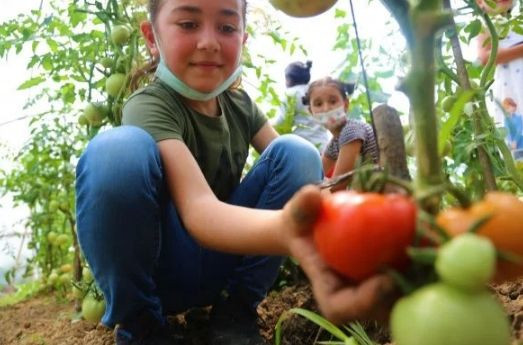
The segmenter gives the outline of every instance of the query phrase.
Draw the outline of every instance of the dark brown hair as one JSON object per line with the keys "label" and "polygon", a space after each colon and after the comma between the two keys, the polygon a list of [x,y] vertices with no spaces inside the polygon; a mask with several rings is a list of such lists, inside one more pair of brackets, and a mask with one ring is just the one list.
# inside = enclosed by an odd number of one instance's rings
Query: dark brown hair
{"label": "dark brown hair", "polygon": [[316,80],[309,84],[308,90],[302,100],[304,105],[310,105],[310,96],[313,90],[318,87],[325,86],[333,86],[338,90],[344,101],[348,99],[348,96],[352,94],[355,86],[354,83],[345,83],[337,79],[329,77],[326,77]]}
{"label": "dark brown hair", "polygon": [[[134,72],[131,78],[130,85],[131,92],[135,91],[141,86],[142,82],[148,81],[153,74],[156,70],[159,62],[159,58],[151,56],[149,62]],[[156,19],[159,11],[162,5],[165,0],[149,0],[147,4],[147,8],[149,16],[149,20],[151,21],[152,25],[155,25]],[[242,15],[244,26],[246,22],[247,0],[242,0],[243,7],[242,10]],[[237,83],[233,84],[236,85]]]}

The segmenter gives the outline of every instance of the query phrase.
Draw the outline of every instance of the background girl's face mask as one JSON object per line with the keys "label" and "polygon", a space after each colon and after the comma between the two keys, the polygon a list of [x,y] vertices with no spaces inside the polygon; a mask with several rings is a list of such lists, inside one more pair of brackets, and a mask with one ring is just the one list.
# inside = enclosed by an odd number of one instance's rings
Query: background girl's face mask
{"label": "background girl's face mask", "polygon": [[329,130],[333,130],[337,128],[346,122],[347,116],[345,111],[343,107],[339,107],[326,112],[318,113],[314,114],[314,117],[324,126]]}

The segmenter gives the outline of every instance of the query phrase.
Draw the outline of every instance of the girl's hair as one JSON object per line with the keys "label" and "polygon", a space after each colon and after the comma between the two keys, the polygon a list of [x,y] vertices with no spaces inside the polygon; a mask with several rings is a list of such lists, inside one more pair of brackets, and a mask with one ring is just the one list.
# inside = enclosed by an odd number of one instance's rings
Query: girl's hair
{"label": "girl's hair", "polygon": [[336,88],[339,92],[343,99],[343,100],[347,100],[349,95],[353,93],[355,87],[354,83],[345,83],[337,79],[334,79],[330,77],[325,77],[320,79],[314,81],[314,82],[310,83],[307,91],[305,95],[302,99],[303,105],[310,105],[310,96],[313,90],[316,88],[324,86],[332,86]]}
{"label": "girl's hair", "polygon": [[285,76],[288,88],[297,85],[307,84],[310,80],[311,77],[310,72],[312,65],[312,61],[306,61],[305,63],[297,61],[289,64],[285,70]]}
{"label": "girl's hair", "polygon": [[[134,72],[131,78],[130,85],[131,92],[137,90],[140,86],[143,81],[149,79],[152,74],[156,71],[159,61],[158,57],[151,57],[149,62]],[[149,20],[151,21],[152,25],[155,25],[158,13],[162,4],[166,0],[148,0],[147,4],[147,8],[149,16]],[[247,0],[242,0],[242,15],[244,26],[246,22]],[[233,85],[237,86],[238,82]]]}

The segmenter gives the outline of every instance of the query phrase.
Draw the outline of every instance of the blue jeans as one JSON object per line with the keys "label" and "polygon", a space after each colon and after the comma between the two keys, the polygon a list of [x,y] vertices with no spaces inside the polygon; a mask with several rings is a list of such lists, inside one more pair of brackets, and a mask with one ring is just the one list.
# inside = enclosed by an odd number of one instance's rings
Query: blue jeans
{"label": "blue jeans", "polygon": [[[175,313],[194,307],[212,304],[225,288],[231,295],[240,294],[252,308],[263,298],[278,274],[281,258],[276,256],[245,256],[222,253],[200,246],[184,227],[168,194],[162,164],[156,143],[148,133],[138,127],[122,126],[99,134],[89,143],[78,164],[76,185],[78,238],[84,255],[91,268],[97,283],[105,295],[107,306],[102,321],[106,326],[112,327],[145,310],[162,320],[165,313]],[[280,209],[302,185],[322,180],[321,162],[316,148],[305,140],[293,135],[285,135],[274,140],[261,155],[256,163],[230,196],[228,203],[262,209]]]}

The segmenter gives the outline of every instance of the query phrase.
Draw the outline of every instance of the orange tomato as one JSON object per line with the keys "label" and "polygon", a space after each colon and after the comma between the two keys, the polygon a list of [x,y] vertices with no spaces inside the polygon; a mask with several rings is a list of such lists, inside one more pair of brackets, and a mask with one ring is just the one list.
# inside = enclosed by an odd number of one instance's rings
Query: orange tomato
{"label": "orange tomato", "polygon": [[[498,192],[488,192],[484,199],[474,204],[469,209],[456,208],[452,208],[444,210],[437,215],[437,224],[447,231],[452,237],[466,232],[476,222],[482,218],[490,215],[492,217],[479,228],[477,233],[490,239],[497,248],[505,252],[511,253],[523,257],[523,202],[513,195],[508,193]],[[523,265],[516,264],[505,260],[498,260],[498,264],[494,281],[499,282],[510,280],[523,276]]]}

